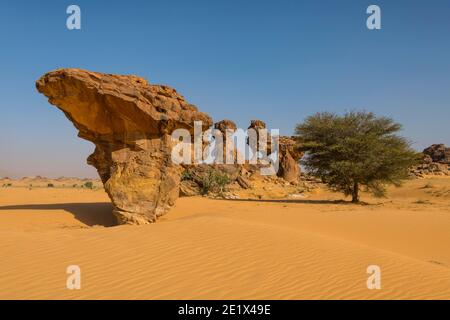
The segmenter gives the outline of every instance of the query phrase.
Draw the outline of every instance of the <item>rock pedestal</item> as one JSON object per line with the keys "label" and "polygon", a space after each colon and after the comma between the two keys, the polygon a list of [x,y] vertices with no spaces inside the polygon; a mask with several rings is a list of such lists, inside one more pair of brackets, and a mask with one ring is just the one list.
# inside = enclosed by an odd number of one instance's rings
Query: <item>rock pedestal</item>
{"label": "rock pedestal", "polygon": [[207,114],[200,112],[173,89],[167,86],[151,85],[141,77],[105,74],[76,69],[61,69],[46,74],[36,82],[37,90],[48,97],[50,103],[60,108],[79,131],[79,137],[93,142],[96,147],[94,153],[88,157],[88,163],[96,168],[114,207],[114,213],[120,224],[146,224],[154,221],[171,207],[178,196],[181,167],[172,163],[171,154],[173,143],[171,133],[178,128],[184,128],[193,131],[194,121],[203,121],[204,130],[212,125],[212,120]]}

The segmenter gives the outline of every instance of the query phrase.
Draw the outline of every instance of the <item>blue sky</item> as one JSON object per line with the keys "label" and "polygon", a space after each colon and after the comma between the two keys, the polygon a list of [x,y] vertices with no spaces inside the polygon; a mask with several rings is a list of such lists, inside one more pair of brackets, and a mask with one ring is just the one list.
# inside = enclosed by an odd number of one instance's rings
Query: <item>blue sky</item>
{"label": "blue sky", "polygon": [[[265,120],[271,128],[279,128],[282,134],[292,134],[295,124],[316,111],[344,112],[348,110],[361,109],[392,117],[404,125],[403,135],[411,139],[418,150],[433,143],[450,143],[450,0],[418,1],[410,0],[382,1],[349,0],[305,1],[234,1],[230,0],[190,1],[20,1],[0,0],[0,176],[20,177],[28,175],[96,177],[96,171],[85,163],[93,148],[92,144],[77,137],[77,132],[60,111],[49,104],[35,89],[34,83],[44,72],[63,67],[76,67],[102,72],[140,75],[155,83],[172,85],[191,102],[218,121],[227,117],[246,129],[251,118]],[[66,7],[71,4],[80,5],[82,13],[82,30],[69,31],[66,27]],[[366,8],[371,4],[378,4],[382,11],[382,30],[371,31],[366,28]]]}

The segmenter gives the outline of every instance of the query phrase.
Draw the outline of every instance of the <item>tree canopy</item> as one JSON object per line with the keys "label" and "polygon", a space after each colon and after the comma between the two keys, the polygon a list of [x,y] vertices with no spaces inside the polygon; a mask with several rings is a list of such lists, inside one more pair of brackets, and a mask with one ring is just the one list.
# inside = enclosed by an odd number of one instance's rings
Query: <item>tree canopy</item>
{"label": "tree canopy", "polygon": [[297,148],[307,153],[302,163],[309,172],[320,178],[332,188],[352,197],[352,202],[359,202],[359,191],[362,186],[376,196],[384,196],[386,192],[386,185],[392,184],[398,186],[408,177],[408,168],[417,162],[417,154],[411,147],[409,142],[403,137],[395,134],[401,129],[401,125],[386,117],[378,117],[369,112],[349,112],[342,116],[327,112],[322,112],[309,117],[302,123],[298,124],[295,131],[299,143]]}

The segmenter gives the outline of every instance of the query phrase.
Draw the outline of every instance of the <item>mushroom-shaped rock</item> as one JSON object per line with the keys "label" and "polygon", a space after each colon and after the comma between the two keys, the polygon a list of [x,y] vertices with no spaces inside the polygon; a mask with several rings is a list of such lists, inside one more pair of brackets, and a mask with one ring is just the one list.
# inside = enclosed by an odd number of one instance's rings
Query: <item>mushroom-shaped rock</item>
{"label": "mushroom-shaped rock", "polygon": [[249,129],[251,128],[256,130],[265,129],[266,129],[266,125],[265,122],[264,122],[260,120],[251,120],[251,122],[249,128]]}
{"label": "mushroom-shaped rock", "polygon": [[204,129],[212,126],[212,120],[207,114],[200,112],[173,89],[167,86],[151,85],[144,79],[139,77],[98,73],[77,69],[61,69],[44,74],[36,83],[38,91],[48,97],[49,102],[61,109],[79,131],[79,136],[94,143],[96,147],[94,152],[87,161],[97,169],[105,188],[114,206],[114,213],[120,224],[146,224],[154,221],[171,207],[178,196],[181,167],[172,163],[171,152],[173,144],[171,134],[175,129],[182,128],[193,131],[194,121],[202,121]]}
{"label": "mushroom-shaped rock", "polygon": [[[237,155],[237,150],[235,150],[233,142],[233,134],[236,132],[237,128],[236,124],[233,121],[225,119],[215,123],[214,126],[215,129],[220,131],[222,135],[222,146],[223,152],[219,153],[215,152],[216,157],[222,157],[224,163],[232,164],[227,161],[227,158],[229,161],[233,160],[233,164],[236,159]],[[220,159],[215,159],[218,160]]]}
{"label": "mushroom-shaped rock", "polygon": [[279,159],[280,163],[279,168],[277,175],[281,177],[285,180],[292,183],[297,183],[300,178],[300,172],[299,161],[304,154],[298,151],[297,151],[295,138],[291,137],[281,136],[279,139]]}
{"label": "mushroom-shaped rock", "polygon": [[225,135],[226,131],[229,130],[229,131],[234,133],[237,129],[237,127],[235,123],[233,121],[225,119],[215,123],[214,126],[214,128],[219,130],[220,131]]}
{"label": "mushroom-shaped rock", "polygon": [[[277,175],[287,181],[293,183],[297,183],[300,178],[300,172],[299,161],[303,155],[303,153],[297,151],[295,137],[280,136],[278,140],[279,144],[278,151],[279,167]],[[257,131],[258,140],[260,134],[259,130],[266,129],[266,123],[260,120],[251,120],[251,125],[250,123],[249,129],[253,129]],[[268,153],[272,153],[272,142],[269,133],[267,133],[267,147]]]}

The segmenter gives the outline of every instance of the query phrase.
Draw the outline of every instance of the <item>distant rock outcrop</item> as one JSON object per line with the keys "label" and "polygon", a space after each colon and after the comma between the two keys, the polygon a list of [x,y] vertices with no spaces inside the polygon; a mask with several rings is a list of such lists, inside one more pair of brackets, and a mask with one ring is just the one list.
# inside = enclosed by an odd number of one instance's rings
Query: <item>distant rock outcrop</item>
{"label": "distant rock outcrop", "polygon": [[434,144],[429,147],[425,149],[424,149],[423,153],[431,158],[433,162],[436,162],[446,164],[450,164],[450,148],[447,147],[443,144]]}
{"label": "distant rock outcrop", "polygon": [[424,150],[422,158],[420,164],[416,166],[411,169],[411,173],[416,176],[421,177],[425,175],[450,175],[450,148],[446,148],[444,144],[434,144]]}
{"label": "distant rock outcrop", "polygon": [[105,74],[76,69],[61,69],[46,74],[36,82],[37,90],[47,96],[50,103],[60,108],[79,131],[79,136],[94,143],[96,147],[94,152],[88,159],[88,163],[96,167],[106,190],[113,204],[115,214],[120,224],[145,224],[155,221],[157,217],[165,213],[174,203],[179,194],[179,187],[181,167],[173,164],[171,160],[171,149],[173,142],[170,134],[179,127],[193,131],[194,121],[203,121],[204,130],[212,125],[212,120],[207,114],[200,112],[173,89],[167,86],[151,85],[141,77]]}

